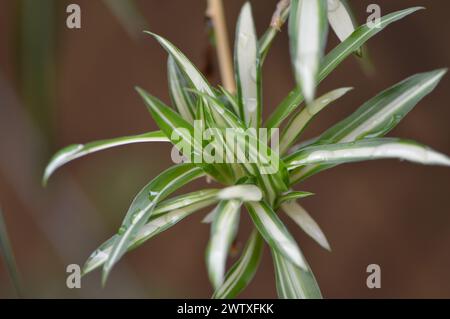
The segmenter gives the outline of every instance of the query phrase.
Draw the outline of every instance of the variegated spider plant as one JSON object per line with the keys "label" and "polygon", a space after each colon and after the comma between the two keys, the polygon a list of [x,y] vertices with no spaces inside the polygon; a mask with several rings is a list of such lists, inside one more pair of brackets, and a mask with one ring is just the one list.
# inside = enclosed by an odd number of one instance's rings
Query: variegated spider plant
{"label": "variegated spider plant", "polygon": [[[389,88],[367,101],[350,116],[328,129],[315,139],[293,146],[314,117],[328,105],[348,92],[351,88],[338,88],[316,99],[315,89],[342,61],[359,50],[371,38],[389,25],[421,9],[415,7],[391,13],[381,18],[378,27],[363,25],[356,28],[346,5],[341,1],[309,0],[282,0],[271,25],[261,39],[257,40],[250,4],[244,4],[237,25],[235,45],[235,74],[237,85],[237,94],[230,92],[221,87],[212,87],[194,65],[171,43],[160,36],[150,33],[169,54],[168,66],[169,86],[173,107],[168,106],[142,89],[137,88],[160,131],[67,147],[55,155],[45,170],[44,184],[56,169],[72,160],[97,151],[125,144],[147,142],[176,142],[173,132],[181,129],[192,133],[194,120],[199,121],[204,128],[281,128],[278,151],[270,150],[280,159],[277,172],[263,175],[259,163],[183,163],[172,166],[150,181],[135,197],[117,233],[98,248],[85,263],[84,274],[102,266],[104,282],[115,264],[125,253],[164,231],[200,209],[216,205],[206,219],[211,223],[211,235],[206,255],[208,274],[214,290],[213,298],[234,298],[250,283],[256,271],[265,245],[269,247],[274,263],[277,291],[280,298],[322,298],[321,292],[309,266],[296,242],[280,219],[285,213],[325,249],[329,249],[328,241],[319,227],[297,201],[311,193],[293,190],[297,185],[308,177],[342,163],[379,159],[394,158],[425,164],[450,166],[450,158],[413,141],[385,137],[417,103],[434,89],[447,70],[442,69],[414,75]],[[297,85],[266,120],[262,123],[261,69],[269,48],[279,28],[289,18],[290,54]],[[231,245],[237,233],[241,209],[245,208],[252,219],[254,226],[240,257],[227,272],[225,266]],[[222,189],[206,189],[169,198],[170,194],[192,181],[206,176],[224,185]],[[328,26],[327,18],[342,42],[324,55]],[[192,147],[190,154],[181,154],[188,160],[200,147],[188,138]],[[214,143],[224,143],[218,136]]]}

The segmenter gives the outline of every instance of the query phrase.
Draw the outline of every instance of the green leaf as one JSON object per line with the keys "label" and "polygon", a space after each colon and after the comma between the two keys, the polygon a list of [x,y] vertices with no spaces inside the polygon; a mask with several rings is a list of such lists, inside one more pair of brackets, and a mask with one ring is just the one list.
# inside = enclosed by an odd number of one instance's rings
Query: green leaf
{"label": "green leaf", "polygon": [[295,241],[282,222],[278,217],[271,207],[264,202],[250,202],[245,204],[256,227],[268,244],[274,249],[275,249],[285,256],[296,265],[302,268],[307,269],[306,261]]}
{"label": "green leaf", "polygon": [[281,195],[277,198],[277,201],[275,207],[278,207],[282,204],[286,202],[298,199],[304,198],[315,195],[314,193],[301,191],[290,191],[286,193]]}
{"label": "green leaf", "polygon": [[[412,76],[384,91],[365,103],[355,112],[323,133],[314,145],[322,144],[343,143],[365,138],[373,138],[383,136],[393,129],[414,107],[417,103],[433,90],[446,72],[445,68],[429,72],[417,74]],[[323,166],[312,165],[305,168],[300,168],[291,172],[291,183],[294,183],[329,167]]]}
{"label": "green leaf", "polygon": [[295,116],[292,119],[287,126],[282,135],[280,141],[280,153],[284,154],[288,149],[298,138],[313,118],[322,110],[331,103],[343,96],[354,88],[340,88],[323,95],[307,105]]}
{"label": "green leaf", "polygon": [[[318,83],[325,79],[341,62],[359,48],[372,37],[378,33],[390,24],[403,18],[423,8],[421,7],[414,7],[392,13],[385,16],[380,19],[380,28],[371,28],[366,25],[362,25],[353,32],[351,36],[337,46],[323,58],[318,77]],[[294,88],[281,103],[272,114],[267,121],[265,127],[269,128],[279,127],[282,122],[298,107],[303,100],[303,97],[299,88]]]}
{"label": "green leaf", "polygon": [[439,69],[434,71],[424,73],[420,73],[410,77],[386,90],[364,104],[354,113],[342,121],[332,127],[322,134],[320,138],[320,143],[348,142],[364,138],[383,136],[395,127],[415,106],[421,100],[433,90],[447,71],[446,69]]}
{"label": "green leaf", "polygon": [[327,239],[325,235],[322,231],[319,226],[308,213],[304,208],[294,201],[290,201],[281,205],[281,207],[286,214],[307,234],[312,238],[320,245],[324,248],[330,251],[330,246]]}
{"label": "green leaf", "polygon": [[255,160],[251,163],[248,161],[243,161],[242,165],[248,174],[257,177],[259,185],[262,189],[271,203],[275,200],[277,194],[281,192],[287,191],[287,186],[285,180],[287,177],[287,172],[283,162],[278,156],[277,149],[273,150],[261,141],[261,135],[259,139],[250,131],[255,128],[246,129],[243,125],[232,112],[225,107],[218,99],[201,93],[196,91],[196,93],[208,100],[211,108],[216,110],[216,113],[224,123],[225,127],[234,129],[235,141],[231,141],[227,140],[231,149],[238,151],[242,154],[250,154]]}
{"label": "green leaf", "polygon": [[[136,248],[149,239],[163,232],[194,212],[218,202],[220,200],[217,196],[218,190],[203,190],[183,195],[161,202],[155,209],[152,216],[142,228],[138,232],[136,236],[130,243],[128,247],[128,251]],[[108,258],[111,252],[115,241],[119,235],[114,235],[93,252],[86,262],[83,268],[83,276],[98,268],[104,264]]]}
{"label": "green leaf", "polygon": [[321,60],[324,53],[328,30],[327,13],[327,2],[323,0],[291,0],[291,11],[289,19],[289,33],[292,63],[294,67],[295,75],[298,85],[301,89],[308,103],[314,99],[317,80],[317,75],[319,71]]}
{"label": "green leaf", "polygon": [[137,234],[142,227],[151,216],[157,203],[175,191],[191,181],[204,176],[203,170],[191,164],[183,164],[169,168],[156,177],[139,192],[133,201],[118,232],[118,234],[108,258],[103,267],[103,282],[105,283],[107,277],[115,263],[126,253],[131,242],[135,239]]}
{"label": "green leaf", "polygon": [[305,165],[318,164],[333,165],[345,163],[372,160],[394,158],[413,162],[426,165],[435,165],[450,166],[450,159],[445,155],[437,152],[421,144],[412,141],[393,138],[372,138],[370,139],[365,139],[352,142],[320,145],[307,147],[293,154],[289,158],[288,165],[290,169]]}
{"label": "green leaf", "polygon": [[259,265],[263,250],[263,241],[261,236],[258,231],[254,230],[251,234],[244,249],[240,258],[227,273],[224,283],[217,289],[216,289],[212,298],[217,299],[228,299],[235,298],[250,282],[253,278]]}
{"label": "green leaf", "polygon": [[135,143],[152,142],[168,142],[169,140],[164,133],[160,131],[156,131],[133,136],[129,136],[97,141],[86,144],[77,144],[68,146],[56,153],[50,161],[45,170],[43,178],[43,185],[46,185],[49,178],[58,168],[73,160],[92,153],[114,147],[124,145]]}
{"label": "green leaf", "polygon": [[229,106],[230,106],[229,109],[232,109],[235,115],[239,115],[240,113],[239,107],[239,103],[236,97],[224,88],[220,86],[220,90]]}
{"label": "green leaf", "polygon": [[296,266],[275,249],[271,249],[272,255],[274,262],[277,291],[279,298],[286,299],[322,299],[322,295],[318,284],[312,272],[309,267],[305,270]]}
{"label": "green leaf", "polygon": [[351,11],[346,1],[340,0],[328,0],[328,20],[330,25],[341,42],[347,39],[355,30],[356,26],[353,20]]}
{"label": "green leaf", "polygon": [[237,89],[241,119],[243,119],[248,127],[254,127],[258,128],[260,126],[261,112],[261,73],[257,49],[258,43],[252,14],[251,5],[247,2],[242,8],[237,24],[236,33],[235,56],[235,66]]}
{"label": "green leaf", "polygon": [[245,202],[250,201],[258,201],[262,200],[262,193],[260,189],[254,185],[245,184],[241,185],[230,186],[223,189],[218,193],[218,197],[223,200],[238,199]]}
{"label": "green leaf", "polygon": [[[217,197],[222,200],[238,200],[243,202],[254,201],[261,201],[263,197],[261,190],[256,185],[246,184],[242,184],[240,185],[230,186],[223,189],[217,194]],[[216,215],[216,210],[211,211],[202,221],[204,223],[212,223],[214,219],[215,213]]]}
{"label": "green leaf", "polygon": [[13,251],[12,246],[10,242],[5,221],[1,207],[0,209],[0,252],[6,266],[6,268],[10,277],[16,293],[19,297],[22,295],[21,290],[18,267],[17,267]]}
{"label": "green leaf", "polygon": [[[147,224],[141,228],[135,238],[130,244],[128,250],[134,249],[145,241],[162,232],[190,214],[205,207],[209,206],[222,200],[235,200],[244,201],[261,199],[261,192],[255,185],[238,185],[228,187],[221,189],[208,189],[197,191],[167,199],[157,204]],[[86,263],[83,271],[84,275],[101,266],[106,260],[111,251],[111,249],[117,234],[99,247],[91,256]],[[140,192],[144,195],[145,191]],[[143,201],[146,198],[142,197]]]}
{"label": "green leaf", "polygon": [[207,94],[211,96],[215,96],[213,90],[205,78],[184,54],[169,41],[166,39],[158,35],[148,31],[143,31],[146,33],[154,37],[161,45],[174,59],[177,63],[180,69],[191,81],[195,88],[199,91]]}
{"label": "green leaf", "polygon": [[181,71],[174,60],[172,56],[169,56],[168,61],[168,76],[170,93],[172,101],[175,106],[182,117],[187,121],[192,124],[193,124],[195,113],[195,105],[196,101],[186,89],[193,89],[192,84],[188,82],[190,82]]}
{"label": "green leaf", "polygon": [[172,109],[156,98],[151,95],[141,88],[137,88],[138,93],[140,94],[146,104],[148,109],[158,126],[171,141],[176,146],[179,142],[190,147],[186,151],[185,147],[181,150],[184,156],[189,162],[198,164],[201,167],[212,176],[218,180],[226,184],[233,181],[233,176],[228,175],[226,170],[222,169],[218,169],[218,166],[210,165],[202,161],[203,156],[202,141],[196,138],[195,139],[194,129],[191,124],[184,119]]}
{"label": "green leaf", "polygon": [[224,200],[215,208],[214,219],[211,228],[211,235],[206,254],[206,260],[209,278],[214,288],[216,289],[221,286],[224,280],[226,261],[231,245],[235,238],[237,233],[239,221],[239,213],[242,202],[238,200]]}

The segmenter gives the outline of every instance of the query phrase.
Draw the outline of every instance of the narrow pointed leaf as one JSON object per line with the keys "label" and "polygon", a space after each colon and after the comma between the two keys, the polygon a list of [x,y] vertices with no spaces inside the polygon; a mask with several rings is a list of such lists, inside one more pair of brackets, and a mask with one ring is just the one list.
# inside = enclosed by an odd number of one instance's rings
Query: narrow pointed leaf
{"label": "narrow pointed leaf", "polygon": [[[408,78],[401,82],[382,92],[361,106],[358,110],[348,117],[335,125],[322,134],[315,145],[324,144],[352,142],[359,139],[380,137],[385,135],[395,127],[417,104],[422,99],[432,91],[437,85],[446,72],[446,69],[439,69],[434,71],[417,74]],[[292,171],[291,176],[291,184],[295,183],[329,167],[325,166],[312,165]]]}
{"label": "narrow pointed leaf", "polygon": [[433,90],[447,71],[446,69],[440,69],[433,71],[424,73],[420,73],[410,77],[386,90],[364,104],[354,113],[342,121],[332,127],[322,134],[319,141],[322,143],[341,142],[348,142],[364,138],[382,136],[391,130],[416,106],[418,102]]}
{"label": "narrow pointed leaf", "polygon": [[170,168],[159,175],[148,184],[137,194],[130,207],[119,230],[110,254],[103,268],[103,282],[105,282],[108,275],[115,263],[123,256],[141,228],[151,216],[157,203],[175,191],[191,181],[197,178],[204,176],[204,172],[198,167],[196,167],[192,164],[182,164]]}
{"label": "narrow pointed leaf", "polygon": [[314,98],[317,78],[322,57],[324,53],[328,29],[327,14],[327,2],[324,0],[292,0],[289,25],[289,32],[291,52],[291,57],[298,86],[300,87],[307,102],[311,102]]}
{"label": "narrow pointed leaf", "polygon": [[206,255],[206,260],[209,278],[214,288],[217,289],[224,281],[226,261],[231,245],[235,238],[237,233],[239,221],[239,215],[241,204],[243,203],[237,200],[222,200],[215,209],[214,218],[211,228],[211,236]]}
{"label": "narrow pointed leaf", "polygon": [[340,88],[323,95],[307,105],[295,116],[292,119],[287,126],[282,135],[280,142],[280,151],[283,155],[295,141],[299,137],[310,122],[319,112],[331,103],[338,99],[344,95],[353,88]]}
{"label": "narrow pointed leaf", "polygon": [[299,205],[296,201],[290,201],[281,205],[281,207],[286,214],[301,228],[312,238],[320,245],[327,250],[331,250],[327,238],[318,225],[314,220],[303,207]]}
{"label": "narrow pointed leaf", "polygon": [[157,142],[168,142],[169,140],[164,133],[160,131],[156,131],[133,136],[128,136],[92,142],[85,144],[77,144],[68,146],[56,153],[50,161],[45,170],[43,178],[43,184],[46,185],[49,178],[58,168],[73,160],[92,153],[110,148],[134,143]]}
{"label": "narrow pointed leaf", "polygon": [[[253,186],[247,189],[240,189],[244,191],[249,190],[252,194],[249,195],[236,192],[236,185],[221,189],[208,189],[197,191],[167,199],[157,204],[147,224],[140,229],[136,237],[130,244],[128,250],[132,249],[177,223],[180,220],[184,218],[189,214],[225,199],[230,200],[236,200],[243,201],[260,198],[255,190],[253,185],[247,185],[245,186]],[[99,247],[91,256],[85,264],[83,272],[85,274],[101,266],[106,260],[111,251],[112,246],[117,236],[117,234]],[[139,193],[144,195],[146,190],[144,189]],[[144,197],[141,198],[145,201]]]}
{"label": "narrow pointed leaf", "polygon": [[[380,28],[371,28],[367,25],[363,25],[359,27],[353,32],[351,36],[337,46],[325,56],[322,62],[318,78],[318,83],[325,79],[339,64],[371,38],[392,23],[401,19],[423,8],[421,7],[413,7],[407,9],[391,13],[385,16],[380,19]],[[279,127],[282,122],[303,102],[303,96],[299,88],[294,88],[271,115],[267,121],[265,127],[269,129],[275,127]]]}
{"label": "narrow pointed leaf", "polygon": [[202,161],[202,141],[195,137],[194,131],[194,127],[177,113],[158,99],[154,97],[141,88],[135,88],[143,99],[150,113],[158,126],[170,140],[175,145],[181,142],[184,145],[188,146],[188,149],[182,148],[183,156],[191,163],[196,163],[206,171],[210,175],[221,182],[228,183],[232,181],[233,177],[228,175],[226,170],[219,169],[219,167],[207,164]]}
{"label": "narrow pointed leaf", "polygon": [[191,81],[195,88],[201,92],[206,93],[211,96],[215,96],[214,92],[205,78],[189,59],[177,48],[168,40],[158,35],[151,32],[146,31],[144,32],[154,37],[161,45],[174,59],[178,65],[181,71],[185,73],[186,75]]}
{"label": "narrow pointed leaf", "polygon": [[445,155],[437,152],[423,145],[412,141],[393,138],[373,138],[371,139],[365,139],[352,142],[320,145],[307,147],[297,152],[290,156],[288,164],[290,168],[295,168],[301,166],[315,164],[335,165],[345,163],[369,160],[386,159],[393,158],[417,163],[427,165],[433,165],[450,166],[450,159]]}
{"label": "narrow pointed leaf", "polygon": [[245,204],[256,227],[268,244],[274,249],[275,249],[285,256],[296,265],[307,270],[306,262],[301,252],[294,239],[281,221],[271,207],[264,202],[250,202]]}
{"label": "narrow pointed leaf", "polygon": [[218,193],[218,197],[223,200],[238,199],[245,202],[250,201],[258,201],[262,200],[263,195],[261,191],[257,186],[253,185],[237,185],[235,186],[231,186],[223,189]]}
{"label": "narrow pointed leaf", "polygon": [[228,128],[233,128],[235,136],[234,141],[226,141],[232,144],[230,149],[238,151],[242,154],[251,154],[247,157],[252,157],[254,161],[243,161],[242,165],[248,174],[257,177],[261,188],[271,203],[275,200],[277,193],[283,192],[287,191],[287,186],[284,177],[288,178],[284,164],[278,155],[278,148],[272,149],[262,142],[261,135],[259,139],[254,136],[251,131],[252,129],[256,132],[254,128],[247,129],[243,125],[232,112],[223,106],[218,99],[196,92],[210,102],[209,104],[211,108],[215,109],[217,114]]}
{"label": "narrow pointed leaf", "polygon": [[315,195],[314,193],[301,191],[291,191],[289,192],[288,192],[279,196],[276,203],[275,207],[278,207],[282,205],[283,203],[294,200],[304,198]]}
{"label": "narrow pointed leaf", "polygon": [[251,5],[247,1],[242,9],[238,20],[236,32],[235,57],[235,65],[237,88],[241,119],[243,119],[248,127],[259,127],[261,115],[261,74],[257,46],[258,46],[254,23],[252,15]]}
{"label": "narrow pointed leaf", "polygon": [[356,27],[352,18],[352,15],[348,6],[345,0],[328,0],[328,20],[333,30],[341,42],[345,40],[354,32]]}
{"label": "narrow pointed leaf", "polygon": [[182,117],[187,121],[192,124],[194,120],[195,110],[195,104],[196,102],[193,96],[185,89],[191,89],[193,88],[191,84],[185,77],[174,60],[172,56],[169,56],[168,61],[168,76],[170,93],[173,103]]}
{"label": "narrow pointed leaf", "polygon": [[217,299],[231,299],[236,297],[242,290],[246,288],[254,276],[258,267],[263,251],[263,240],[258,231],[254,230],[250,236],[240,258],[227,273],[224,283],[217,289],[216,289],[212,298]]}
{"label": "narrow pointed leaf", "polygon": [[236,97],[224,88],[222,87],[220,87],[221,92],[231,108],[228,109],[231,109],[234,113],[235,115],[239,116],[240,112],[239,105],[239,103]]}
{"label": "narrow pointed leaf", "polygon": [[271,249],[275,269],[276,285],[279,298],[284,299],[322,299],[322,295],[318,284],[310,268],[305,270],[296,266],[284,256],[274,249]]}
{"label": "narrow pointed leaf", "polygon": [[[138,232],[135,238],[129,243],[128,250],[129,251],[139,246],[146,241],[163,232],[194,212],[218,202],[218,199],[214,193],[209,196],[198,196],[198,194],[193,193],[180,196],[177,200],[168,200],[161,203],[155,209],[153,215],[147,222]],[[119,235],[115,235],[102,244],[98,249],[93,252],[86,262],[83,268],[83,276],[102,266],[106,261],[111,253],[114,243]],[[185,198],[188,204],[182,205]]]}

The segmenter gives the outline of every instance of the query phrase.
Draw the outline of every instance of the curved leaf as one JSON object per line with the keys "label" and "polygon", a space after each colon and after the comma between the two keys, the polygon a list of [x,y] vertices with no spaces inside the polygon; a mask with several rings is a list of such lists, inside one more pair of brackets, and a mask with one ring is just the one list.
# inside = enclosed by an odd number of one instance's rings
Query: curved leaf
{"label": "curved leaf", "polygon": [[295,241],[282,222],[278,217],[271,207],[264,202],[250,202],[245,205],[256,227],[268,244],[274,249],[275,249],[285,256],[296,265],[302,268],[307,269],[306,261]]}
{"label": "curved leaf", "polygon": [[304,130],[312,119],[323,109],[331,103],[343,96],[354,88],[340,88],[323,95],[307,105],[295,116],[292,119],[287,126],[282,135],[280,141],[280,152],[281,154],[285,153],[292,144],[300,135]]}
{"label": "curved leaf", "polygon": [[286,202],[311,196],[316,195],[313,193],[301,191],[290,191],[278,197],[275,207],[278,207],[282,204]]}
{"label": "curved leaf", "polygon": [[228,299],[235,298],[249,283],[253,279],[259,264],[262,255],[263,241],[261,236],[258,231],[254,230],[250,236],[239,260],[234,264],[227,274],[224,283],[214,292],[213,299]]}
{"label": "curved leaf", "polygon": [[180,68],[186,75],[191,81],[195,88],[201,92],[206,93],[211,96],[215,96],[215,95],[211,87],[205,78],[189,59],[177,48],[168,40],[158,35],[148,31],[143,31],[146,33],[154,37],[161,45],[174,59]]}
{"label": "curved leaf", "polygon": [[192,124],[194,120],[195,112],[195,105],[196,101],[186,89],[192,89],[191,83],[186,79],[184,74],[180,70],[173,57],[169,55],[168,62],[168,77],[170,93],[173,103],[182,117],[187,121]]}
{"label": "curved leaf", "polygon": [[[390,24],[403,18],[423,8],[424,7],[414,7],[391,13],[385,16],[380,19],[380,28],[371,28],[366,25],[362,25],[353,32],[351,36],[337,46],[324,57],[320,69],[318,76],[318,83],[325,79],[341,62],[359,48],[372,37],[381,31]],[[271,115],[266,122],[265,128],[269,128],[279,127],[282,122],[300,105],[303,100],[303,97],[299,88],[294,88]]]}
{"label": "curved leaf", "polygon": [[139,231],[153,213],[154,209],[158,202],[166,197],[189,182],[205,175],[201,169],[191,164],[183,164],[169,168],[156,177],[137,194],[130,207],[119,230],[110,254],[103,268],[103,282],[105,282],[109,273],[114,265],[126,252]]}
{"label": "curved leaf", "polygon": [[242,202],[235,200],[224,200],[215,208],[214,219],[211,228],[211,235],[206,254],[206,260],[209,278],[214,288],[216,289],[221,286],[224,280],[226,260],[232,243],[236,237],[239,221],[239,213]]}
{"label": "curved leaf", "polygon": [[[314,144],[314,145],[350,142],[360,139],[367,138],[373,138],[383,136],[393,129],[417,104],[421,100],[433,90],[447,71],[446,69],[438,69],[438,70],[414,75],[384,91],[365,103],[355,112],[345,119],[324,132]],[[330,166],[322,166],[312,165],[305,168],[300,168],[291,172],[291,184],[295,183],[329,167]]]}
{"label": "curved leaf", "polygon": [[[137,247],[149,239],[161,233],[174,225],[189,215],[201,209],[209,206],[217,202],[218,198],[213,194],[204,198],[199,198],[196,193],[189,194],[180,196],[177,200],[176,206],[173,200],[168,200],[161,203],[155,209],[153,215],[150,219],[138,232],[135,238],[129,243],[128,250],[129,251]],[[83,268],[83,276],[102,266],[106,261],[111,253],[114,243],[119,235],[114,235],[93,252],[86,262]],[[188,204],[186,205],[182,205],[184,199],[186,199]],[[192,197],[197,199],[190,198]]]}
{"label": "curved leaf", "polygon": [[289,201],[289,202],[282,204],[281,207],[286,214],[301,228],[312,238],[320,245],[324,248],[330,251],[330,246],[326,237],[318,225],[308,213],[304,208],[294,201]]}
{"label": "curved leaf", "polygon": [[333,165],[352,162],[381,159],[394,158],[413,162],[426,165],[435,165],[450,166],[450,158],[427,147],[418,143],[411,141],[393,138],[373,138],[360,140],[354,142],[312,146],[303,149],[291,155],[288,160],[288,165],[290,169],[305,165],[318,164]]}
{"label": "curved leaf", "polygon": [[73,160],[92,153],[114,147],[124,145],[135,143],[154,142],[168,142],[169,140],[164,133],[160,131],[156,131],[133,136],[129,136],[97,141],[84,144],[78,144],[67,146],[54,155],[47,166],[44,173],[42,182],[45,186],[49,178],[58,168]]}

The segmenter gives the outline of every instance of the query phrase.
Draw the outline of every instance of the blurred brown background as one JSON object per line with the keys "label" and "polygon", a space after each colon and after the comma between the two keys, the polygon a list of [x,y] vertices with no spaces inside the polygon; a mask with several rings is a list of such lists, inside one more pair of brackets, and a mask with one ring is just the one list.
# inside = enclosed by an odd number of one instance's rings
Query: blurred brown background
{"label": "blurred brown background", "polygon": [[[73,263],[82,264],[94,249],[116,231],[135,193],[161,170],[170,165],[170,145],[144,144],[113,149],[78,160],[58,171],[45,190],[40,185],[40,176],[49,157],[58,149],[69,144],[148,131],[157,128],[133,88],[138,84],[167,102],[166,54],[153,39],[143,36],[131,37],[102,1],[0,0],[0,198],[20,271],[25,297],[157,297],[206,298],[211,295],[204,262],[204,253],[210,228],[200,222],[204,214],[194,215],[127,255],[114,270],[105,290],[101,288],[99,272],[83,278],[82,289],[69,290],[66,286],[66,265]],[[428,167],[393,161],[381,161],[340,166],[312,178],[297,188],[318,194],[302,202],[322,227],[332,246],[332,253],[324,251],[291,222],[285,219],[310,263],[326,298],[450,298],[450,170],[439,167]],[[370,55],[376,70],[371,77],[364,73],[355,58],[349,57],[320,87],[321,92],[344,86],[355,86],[355,90],[319,116],[307,131],[308,138],[316,135],[354,110],[363,102],[385,88],[415,73],[450,66],[450,18],[450,2],[445,0],[378,1],[384,14],[415,5],[423,5],[428,8],[390,26],[369,42]],[[142,0],[136,2],[150,30],[170,39],[200,68],[204,68],[207,43],[204,21],[205,0]],[[415,139],[450,155],[450,77],[446,76],[437,89],[420,104],[390,135]],[[293,86],[288,50],[287,33],[284,28],[269,54],[264,70],[265,117]],[[271,259],[267,248],[256,277],[241,297],[276,298]],[[252,2],[259,35],[266,29],[277,0],[257,1]],[[65,8],[70,3],[80,4],[82,11],[82,30],[68,30],[65,25]],[[369,290],[366,286],[366,266],[373,263],[382,267],[382,289]],[[242,0],[225,0],[226,12],[231,38]],[[4,264],[0,260],[0,297],[15,297]],[[365,22],[365,9],[371,1],[352,1],[360,23]],[[239,237],[243,243],[248,236],[249,220],[244,213]],[[215,84],[220,80],[215,63],[209,79]],[[334,34],[330,33],[329,49],[338,43]]]}

